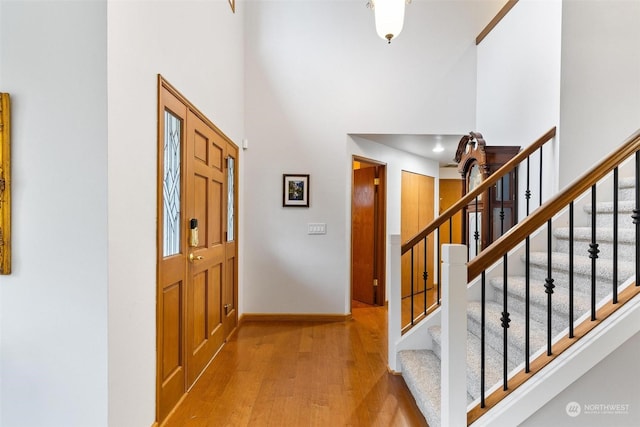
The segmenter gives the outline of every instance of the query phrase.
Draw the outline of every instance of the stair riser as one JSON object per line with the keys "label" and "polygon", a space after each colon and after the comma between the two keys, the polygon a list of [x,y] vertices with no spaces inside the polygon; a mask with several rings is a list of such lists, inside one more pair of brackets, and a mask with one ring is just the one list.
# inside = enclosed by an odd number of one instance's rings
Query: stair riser
{"label": "stair riser", "polygon": [[[590,295],[591,291],[591,273],[579,274],[574,272],[574,291]],[[612,278],[602,277],[596,276],[596,297],[600,300],[612,292]],[[562,270],[552,269],[552,276],[555,286],[564,286],[568,288],[569,278],[568,271]],[[531,265],[530,271],[532,279],[541,280],[545,280],[547,276],[547,271],[546,267]],[[625,282],[632,275],[627,272],[619,270],[618,283],[619,285]],[[611,260],[602,260],[598,259],[596,265],[596,272],[600,272],[605,269],[606,261],[611,265]]]}
{"label": "stair riser", "polygon": [[[614,226],[613,225],[614,215],[610,212],[597,212],[596,221],[597,227],[606,227],[610,228]],[[628,211],[620,212],[619,210],[618,215],[618,228],[634,228],[635,224],[633,223],[632,212]]]}
{"label": "stair riser", "polygon": [[[477,337],[471,338],[467,338],[467,366],[466,370],[467,382],[467,391],[472,401],[480,397],[481,382],[480,373],[481,372],[480,349],[481,345],[480,341]],[[503,372],[503,366],[501,362],[501,355],[489,348],[485,354],[485,391],[502,380]],[[430,333],[434,346],[432,350],[441,360],[441,337],[439,329],[435,334],[431,328]],[[509,363],[508,370],[509,372],[515,368],[515,365]]]}
{"label": "stair riser", "polygon": [[628,187],[626,188],[620,188],[618,192],[618,197],[620,202],[621,201],[626,200],[631,201],[635,200],[635,188],[633,187]]}
{"label": "stair riser", "polygon": [[[516,366],[524,362],[524,343],[518,340],[511,334],[507,333],[508,343],[507,353],[509,363]],[[503,327],[487,324],[485,331],[485,343],[499,353],[502,354],[503,348]],[[468,317],[468,329],[479,338],[481,334],[480,319]],[[542,342],[538,336],[531,341],[540,343],[540,345],[532,345],[530,349],[531,355],[542,346]],[[520,319],[512,319],[512,323]],[[531,331],[533,335],[537,331]]]}
{"label": "stair riser", "polygon": [[[568,308],[564,312],[565,306],[558,307],[558,303],[554,305],[552,295],[552,327],[554,336],[561,332],[569,326]],[[516,296],[510,295],[508,299],[508,307],[512,319],[518,316],[522,316],[523,323],[525,318],[526,305],[524,300]],[[547,323],[547,307],[546,302],[542,305],[530,301],[530,318],[546,325]],[[501,301],[503,297],[503,290],[496,290],[496,298]],[[580,317],[581,313],[574,313],[574,320]],[[562,309],[562,311],[556,310],[558,308]]]}
{"label": "stair riser", "polygon": [[[635,244],[618,242],[618,259],[624,261],[635,261]],[[600,253],[598,254],[599,258],[608,259],[613,259],[613,249],[614,247],[612,242],[604,242],[597,242]],[[574,240],[574,254],[580,256],[588,256],[589,254],[590,242]],[[569,241],[565,239],[557,239],[556,252],[569,253]]]}

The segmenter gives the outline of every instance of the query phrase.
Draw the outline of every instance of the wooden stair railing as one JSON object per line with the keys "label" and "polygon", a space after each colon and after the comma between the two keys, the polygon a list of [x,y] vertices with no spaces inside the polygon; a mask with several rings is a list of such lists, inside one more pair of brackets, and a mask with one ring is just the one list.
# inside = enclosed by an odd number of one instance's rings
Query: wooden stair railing
{"label": "wooden stair railing", "polygon": [[[424,263],[426,267],[427,249],[427,237],[437,232],[435,249],[437,253],[436,265],[440,266],[440,248],[441,244],[439,232],[440,228],[448,222],[451,231],[452,218],[464,209],[473,201],[485,193],[500,180],[510,172],[528,159],[533,154],[554,138],[556,134],[556,128],[553,127],[533,143],[524,149],[487,178],[473,190],[465,195],[433,221],[401,246],[401,256],[411,252],[411,279],[410,314],[408,322],[402,325],[402,333],[406,332],[426,317],[428,310],[440,304],[440,284],[438,279],[436,300],[431,306],[427,306],[427,296],[422,294],[423,308],[419,314],[415,316],[414,309],[416,296],[413,291],[414,269],[413,264],[414,256],[413,252],[416,247],[423,245],[422,255],[425,259]],[[425,281],[425,295],[428,271],[423,271],[421,279]],[[451,232],[449,241],[451,244],[451,236]]]}
{"label": "wooden stair railing", "polygon": [[[481,272],[497,261],[507,252],[512,249],[564,208],[603,178],[610,173],[630,156],[637,153],[640,149],[640,130],[625,141],[620,147],[594,167],[585,173],[560,193],[546,202],[533,213],[509,230],[468,263],[468,275],[469,281],[479,276]],[[490,177],[487,181],[497,182]]]}
{"label": "wooden stair railing", "polygon": [[429,224],[422,230],[406,242],[401,245],[401,252],[403,255],[439,227],[448,221],[476,198],[484,193],[512,170],[525,160],[543,145],[556,136],[556,127],[553,127],[537,140],[528,147],[524,149],[486,179],[472,191],[468,193]]}
{"label": "wooden stair railing", "polygon": [[[508,231],[468,263],[468,281],[482,275],[484,280],[484,272],[497,262],[505,259],[508,253],[538,230],[547,225],[548,233],[548,265],[551,265],[551,220],[564,209],[568,207],[571,224],[573,220],[573,202],[591,190],[592,215],[591,222],[592,241],[589,252],[592,261],[591,310],[590,318],[575,326],[570,316],[568,334],[553,343],[550,328],[548,334],[547,352],[531,361],[527,350],[525,360],[525,368],[508,379],[505,368],[503,387],[485,397],[483,389],[481,393],[481,402],[467,413],[467,424],[472,423],[530,378],[617,310],[640,293],[640,284],[637,280],[640,269],[640,129],[625,141],[620,147],[572,183],[567,188],[550,199],[530,215]],[[598,245],[596,237],[596,185],[608,175],[613,174],[614,201],[613,206],[613,230],[617,229],[618,168],[631,156],[635,156],[634,162],[635,174],[635,205],[631,215],[635,229],[635,279],[633,283],[618,294],[617,267],[618,261],[615,254],[613,261],[612,299],[604,303],[600,308],[596,308],[595,261],[598,257]],[[551,267],[545,286],[550,300],[554,289]],[[503,325],[506,340],[509,318],[505,300],[503,315],[507,317]],[[570,299],[573,299],[573,289],[570,284]],[[507,295],[506,282],[502,294]],[[614,247],[618,244],[614,236]]]}

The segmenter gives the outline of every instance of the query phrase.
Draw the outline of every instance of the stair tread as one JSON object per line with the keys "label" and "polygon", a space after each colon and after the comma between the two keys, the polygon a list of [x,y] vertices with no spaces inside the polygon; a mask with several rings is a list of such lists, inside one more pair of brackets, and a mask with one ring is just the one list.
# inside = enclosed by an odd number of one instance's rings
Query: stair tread
{"label": "stair tread", "polygon": [[[635,228],[624,228],[618,227],[618,243],[635,243]],[[596,227],[596,238],[597,242],[613,242],[613,227]],[[581,241],[591,241],[592,237],[591,232],[591,227],[574,227],[574,240]],[[570,227],[555,227],[553,233],[556,238],[563,239],[569,239]]]}
{"label": "stair tread", "polygon": [[429,425],[440,425],[441,387],[441,383],[440,360],[435,353],[429,350],[403,350],[398,353],[398,359],[402,367],[403,377],[406,383]]}
{"label": "stair tread", "polygon": [[[587,256],[574,255],[574,274],[591,274],[592,259]],[[605,279],[613,280],[613,271],[611,261],[605,258],[596,260],[596,276]],[[568,272],[569,266],[569,254],[558,252],[552,252],[552,266],[553,270]],[[631,277],[635,274],[635,263],[627,261],[618,260],[618,278],[621,280]],[[543,266],[547,265],[547,252],[530,252],[530,262],[532,265]]]}
{"label": "stair tread", "polygon": [[[501,322],[503,306],[493,301],[487,301],[485,305],[485,326],[488,332],[501,337],[504,331]],[[517,316],[510,312],[510,321],[507,334],[509,344],[515,347],[520,348],[524,347],[526,332],[526,326],[524,321],[524,316]],[[530,349],[534,352],[544,347],[546,344],[547,326],[533,319],[530,319],[529,330]],[[473,301],[468,304],[468,317],[474,319],[479,325],[481,321],[481,304],[477,301]]]}
{"label": "stair tread", "polygon": [[[562,315],[568,315],[569,311],[570,293],[569,294],[568,284],[559,284],[554,288],[552,296],[552,309],[561,312]],[[529,293],[530,303],[546,306],[548,302],[548,296],[546,292],[544,280],[534,278],[530,278],[529,283]],[[590,289],[584,290],[575,286],[573,297],[574,313],[584,312],[590,308]],[[525,301],[526,293],[526,277],[522,276],[508,276],[508,290],[509,295],[516,296]],[[495,288],[501,290],[503,286],[503,276],[491,278],[489,281],[490,285]]]}
{"label": "stair tread", "polygon": [[[470,396],[474,399],[478,399],[480,395],[481,354],[481,340],[475,335],[468,331],[467,336],[467,389]],[[502,381],[503,375],[503,361],[502,354],[486,344],[485,349],[485,391]],[[429,332],[433,340],[441,347],[441,327],[437,325],[429,328]],[[508,370],[510,371],[516,367],[513,363],[508,363]]]}
{"label": "stair tread", "polygon": [[[618,213],[632,213],[635,208],[635,201],[631,200],[620,200],[618,203]],[[613,213],[614,202],[605,201],[596,203],[596,212],[601,214],[606,213]],[[584,211],[590,215],[593,211],[593,204],[586,204],[584,207]]]}
{"label": "stair tread", "polygon": [[618,184],[618,189],[627,189],[634,188],[635,186],[636,181],[634,176],[629,176],[627,177],[619,177]]}
{"label": "stair tread", "polygon": [[[439,357],[431,350],[403,350],[398,352],[398,359],[402,367],[403,377],[415,400],[430,426],[440,426],[441,392],[441,362]],[[473,402],[473,397],[467,393],[467,403]]]}

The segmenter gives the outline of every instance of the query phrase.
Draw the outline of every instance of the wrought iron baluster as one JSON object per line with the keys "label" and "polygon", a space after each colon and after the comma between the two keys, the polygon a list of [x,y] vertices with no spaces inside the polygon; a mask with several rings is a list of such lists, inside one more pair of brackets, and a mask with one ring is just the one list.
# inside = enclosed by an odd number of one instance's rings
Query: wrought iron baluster
{"label": "wrought iron baluster", "polygon": [[[530,237],[527,235],[525,242],[525,372],[530,373],[530,294]],[[526,216],[529,216],[531,195],[530,186],[530,156],[526,158],[527,163],[526,186],[525,196],[526,202]]]}
{"label": "wrought iron baluster", "polygon": [[525,372],[530,373],[530,237],[527,235],[525,242]]}
{"label": "wrought iron baluster", "polygon": [[410,284],[411,288],[410,309],[410,322],[413,327],[414,323],[414,300],[415,296],[414,285],[414,247],[412,247],[410,253],[411,258],[410,265]]}
{"label": "wrought iron baluster", "polygon": [[574,338],[574,274],[573,276],[574,268],[574,202],[571,200],[569,207],[569,338]]}
{"label": "wrought iron baluster", "polygon": [[504,181],[505,177],[503,176],[500,181],[501,185],[501,189],[500,190],[501,195],[500,214],[499,213],[500,220],[500,235],[501,237],[504,233],[504,220],[505,216],[504,205]]}
{"label": "wrought iron baluster", "polygon": [[542,187],[543,179],[542,181],[543,171],[543,148],[541,145],[540,150],[540,157],[539,178],[539,206],[543,205],[542,204]]}
{"label": "wrought iron baluster", "polygon": [[480,336],[481,344],[481,408],[485,408],[485,356],[486,358],[485,349],[485,316],[486,312],[485,308],[486,300],[486,274],[484,270],[481,274],[481,338]]}
{"label": "wrought iron baluster", "polygon": [[427,257],[428,239],[425,235],[424,241],[423,262],[424,269],[423,272],[423,313],[426,314],[427,312],[427,284],[428,278]]}
{"label": "wrought iron baluster", "polygon": [[545,280],[545,292],[547,295],[547,355],[552,355],[552,299],[553,289],[555,288],[554,281],[552,277],[552,222],[550,218],[547,223],[547,277]]}
{"label": "wrought iron baluster", "polygon": [[613,186],[614,192],[613,205],[613,285],[613,304],[618,304],[618,202],[619,204],[618,195],[618,183],[619,179],[618,172],[618,167],[615,167],[613,174]]}
{"label": "wrought iron baluster", "polygon": [[592,213],[591,222],[591,241],[588,252],[591,259],[591,321],[596,320],[596,261],[599,253],[598,244],[596,240],[596,186],[594,183],[591,190]]}
{"label": "wrought iron baluster", "polygon": [[479,255],[479,239],[480,237],[478,223],[478,198],[476,195],[475,202],[475,213],[474,217],[475,221],[474,239],[475,249],[475,255]]}
{"label": "wrought iron baluster", "polygon": [[530,185],[530,156],[528,156],[526,160],[527,167],[526,180],[526,189],[525,193],[526,205],[526,216],[528,216],[530,211],[530,200],[531,196]]}
{"label": "wrought iron baluster", "polygon": [[442,274],[441,265],[442,265],[441,260],[441,253],[440,232],[440,228],[436,229],[437,243],[436,245],[437,249],[437,265],[435,270],[437,271],[437,276],[436,299],[436,304],[439,305],[440,303],[440,286]]}
{"label": "wrought iron baluster", "polygon": [[503,328],[503,390],[508,390],[508,330],[510,321],[510,315],[508,311],[508,280],[507,282],[508,273],[507,254],[505,253],[503,257],[503,310],[501,318],[501,324]]}
{"label": "wrought iron baluster", "polygon": [[636,286],[640,286],[640,280],[637,279],[640,277],[640,151],[636,151],[635,156],[635,207],[632,216],[635,227],[635,232],[636,236],[635,241],[635,257],[636,263],[635,267],[636,275]]}

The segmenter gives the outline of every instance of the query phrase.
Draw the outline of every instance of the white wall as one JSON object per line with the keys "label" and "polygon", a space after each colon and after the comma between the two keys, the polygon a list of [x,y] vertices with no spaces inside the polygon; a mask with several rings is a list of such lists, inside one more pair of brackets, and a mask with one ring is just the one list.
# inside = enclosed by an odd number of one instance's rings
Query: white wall
{"label": "white wall", "polygon": [[561,136],[560,155],[563,166],[560,170],[560,182],[562,186],[569,183],[598,161],[621,145],[623,141],[640,127],[640,56],[637,51],[640,44],[640,2],[623,0],[595,1],[564,0],[562,15],[562,65]]}
{"label": "white wall", "polygon": [[106,32],[107,18],[105,1],[5,1],[0,4],[0,90],[12,95],[12,165],[13,273],[0,278],[0,359],[2,427],[51,426],[107,426],[107,97]]}
{"label": "white wall", "polygon": [[[546,405],[535,413],[523,423],[521,427],[528,427],[558,425],[565,427],[594,427],[607,426],[628,427],[640,425],[640,389],[637,384],[637,379],[640,378],[640,367],[637,362],[637,356],[640,352],[640,335],[636,334],[598,364],[584,376],[580,378],[555,397]],[[567,406],[573,403],[580,405],[580,413],[567,414]],[[612,413],[601,407],[592,405],[620,405]],[[628,381],[634,377],[636,381]]]}
{"label": "white wall", "polygon": [[[414,2],[408,6],[403,32],[389,46],[375,34],[373,13],[360,1],[257,1],[247,3],[246,30],[246,131],[251,144],[245,155],[245,187],[246,197],[244,311],[254,313],[349,313],[350,231],[350,154],[347,133],[369,133],[464,134],[475,127],[475,37],[496,12],[495,2],[445,1]],[[310,209],[282,208],[282,173],[310,173]],[[305,231],[309,222],[327,222],[327,235],[310,237]]]}
{"label": "white wall", "polygon": [[462,179],[461,175],[457,170],[457,168],[453,167],[447,167],[445,168],[440,168],[439,175],[441,179],[456,179],[460,180]]}
{"label": "white wall", "polygon": [[[110,1],[108,14],[109,150],[108,154],[109,220],[109,424],[113,426],[147,426],[152,424],[155,416],[156,246],[157,73],[161,74],[236,143],[240,144],[243,134],[243,2],[237,5],[237,14],[232,14],[227,0],[209,2],[197,1]],[[246,168],[241,157],[239,170]]]}
{"label": "white wall", "polygon": [[[553,127],[560,124],[560,81],[562,4],[560,0],[520,0],[478,46],[478,70],[477,115],[476,130],[482,133],[488,145],[514,145],[524,147],[528,146]],[[546,145],[543,151],[543,201],[557,188],[556,176],[557,168],[556,163],[557,139],[554,146]],[[537,206],[540,194],[538,168],[540,156],[536,153],[531,159],[531,177],[532,207]],[[520,194],[524,194],[526,178],[526,166],[520,169]],[[521,200],[518,216],[523,217],[525,202]]]}

